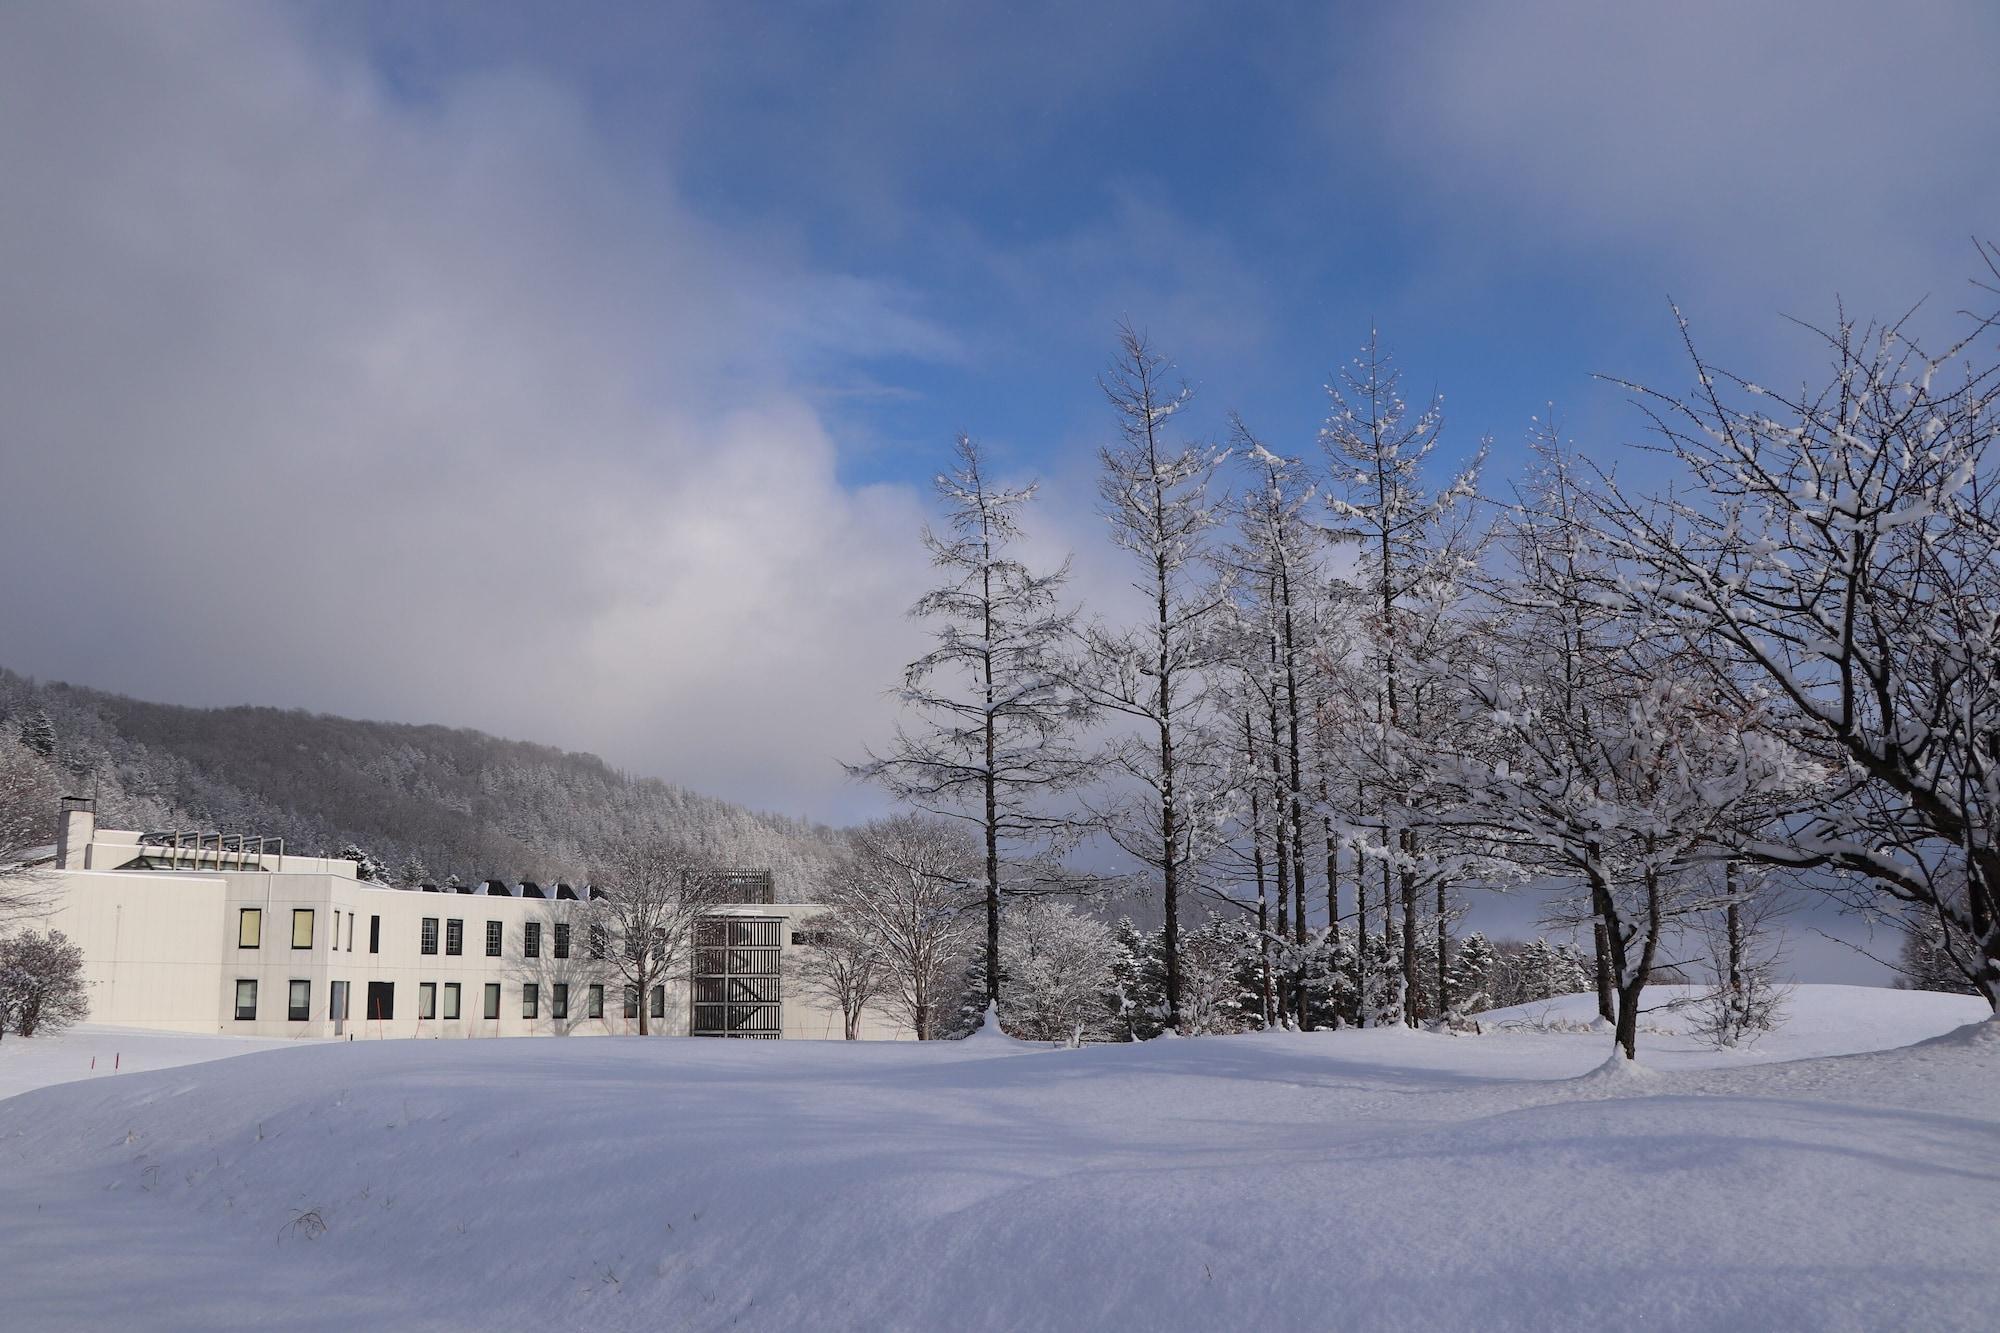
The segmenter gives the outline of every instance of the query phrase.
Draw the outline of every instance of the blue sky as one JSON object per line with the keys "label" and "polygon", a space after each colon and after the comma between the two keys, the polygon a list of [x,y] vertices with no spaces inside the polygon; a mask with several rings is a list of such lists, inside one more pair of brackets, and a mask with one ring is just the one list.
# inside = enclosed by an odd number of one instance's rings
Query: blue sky
{"label": "blue sky", "polygon": [[1057,5],[991,6],[806,4],[597,7],[587,28],[557,10],[382,6],[319,12],[321,39],[362,49],[398,95],[435,107],[467,79],[526,69],[571,91],[622,167],[673,192],[703,216],[817,268],[878,284],[880,329],[857,315],[852,339],[801,353],[796,366],[839,431],[842,475],[855,482],[921,476],[951,430],[970,428],[1039,469],[1067,467],[1099,428],[1091,382],[1115,319],[1129,316],[1180,356],[1213,418],[1231,407],[1308,448],[1325,372],[1378,322],[1414,376],[1446,391],[1461,440],[1492,432],[1505,453],[1548,399],[1610,443],[1632,429],[1593,370],[1673,378],[1681,371],[1664,302],[1675,293],[1719,349],[1784,362],[1800,354],[1777,314],[1827,318],[1836,292],[1874,308],[1958,297],[1974,261],[1967,235],[1990,225],[1996,196],[1981,167],[2000,146],[1989,61],[2000,49],[2000,17],[1985,6],[1683,6],[1647,14],[1593,6]]}
{"label": "blue sky", "polygon": [[[914,533],[953,432],[975,432],[1013,472],[1046,479],[1040,548],[1077,554],[1077,591],[1115,615],[1123,578],[1091,512],[1094,455],[1108,424],[1093,382],[1121,317],[1146,328],[1198,388],[1197,431],[1237,410],[1278,449],[1310,451],[1328,373],[1377,325],[1418,391],[1446,393],[1450,459],[1495,436],[1494,484],[1516,464],[1529,419],[1552,399],[1581,446],[1609,462],[1641,423],[1593,370],[1684,384],[1666,298],[1677,297],[1714,355],[1776,384],[1810,366],[1809,343],[1778,316],[1893,311],[1928,295],[1932,328],[1964,303],[1976,235],[2000,234],[2000,11],[1984,4],[1554,5],[891,4],[118,6],[85,3],[0,10],[0,167],[16,188],[0,221],[0,562],[0,661],[16,669],[186,703],[256,702],[469,726],[569,746],[751,803],[836,819],[870,808],[838,768],[890,725],[885,689],[917,641],[902,614],[926,576]],[[259,633],[223,652],[194,604],[262,608]],[[98,535],[79,544],[73,510],[87,495]],[[187,521],[230,496],[227,521]]]}

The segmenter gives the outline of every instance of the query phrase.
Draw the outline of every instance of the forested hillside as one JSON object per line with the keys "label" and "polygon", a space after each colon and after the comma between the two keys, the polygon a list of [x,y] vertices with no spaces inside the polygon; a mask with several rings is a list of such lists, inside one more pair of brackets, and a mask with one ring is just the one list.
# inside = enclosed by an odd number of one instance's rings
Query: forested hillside
{"label": "forested hillside", "polygon": [[420,870],[431,878],[586,879],[604,848],[636,833],[667,832],[721,864],[774,870],[780,891],[809,896],[834,847],[835,831],[794,819],[754,812],[673,784],[619,773],[597,757],[445,727],[360,721],[299,711],[254,707],[199,709],[146,702],[78,686],[39,682],[0,668],[0,741],[25,744],[44,756],[53,786],[98,797],[101,822],[114,827],[217,830],[282,836],[292,851],[331,854],[357,843],[396,874]]}

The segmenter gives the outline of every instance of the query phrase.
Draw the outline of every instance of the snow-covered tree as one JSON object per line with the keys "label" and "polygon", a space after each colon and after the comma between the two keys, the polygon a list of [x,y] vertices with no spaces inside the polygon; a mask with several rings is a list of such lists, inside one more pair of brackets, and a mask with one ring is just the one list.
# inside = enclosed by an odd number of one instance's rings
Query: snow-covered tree
{"label": "snow-covered tree", "polygon": [[22,744],[46,759],[54,757],[57,741],[57,734],[53,720],[45,708],[37,708],[20,720],[18,728],[19,738]]}
{"label": "snow-covered tree", "polygon": [[864,1012],[876,1002],[886,981],[881,945],[866,928],[862,918],[845,906],[819,912],[799,923],[805,946],[793,954],[793,977],[801,993],[824,1002],[842,1015],[844,1040],[857,1041]]}
{"label": "snow-covered tree", "polygon": [[1119,950],[1109,924],[1071,905],[1048,901],[1029,901],[1009,912],[1001,944],[1008,989],[1001,1006],[1007,1032],[1026,1040],[1057,1041],[1108,1036],[1113,1025],[1103,1002]]}
{"label": "snow-covered tree", "polygon": [[637,1000],[639,1036],[651,1035],[651,997],[654,989],[687,972],[702,921],[724,897],[713,865],[675,840],[643,834],[613,849],[599,875],[601,893],[594,899],[577,905],[571,916],[588,932],[600,932],[609,940],[602,959],[591,959],[591,971],[616,977]]}
{"label": "snow-covered tree", "polygon": [[1072,669],[1077,686],[1095,708],[1130,728],[1114,732],[1102,756],[1106,770],[1137,793],[1098,813],[1112,842],[1156,876],[1163,908],[1164,996],[1169,1026],[1181,1025],[1180,910],[1185,880],[1207,850],[1221,818],[1222,794],[1209,767],[1222,757],[1193,744],[1210,721],[1210,625],[1227,592],[1205,576],[1205,549],[1222,515],[1210,488],[1222,451],[1202,443],[1171,443],[1167,427],[1190,398],[1191,389],[1169,385],[1170,362],[1130,326],[1121,329],[1118,356],[1100,383],[1118,421],[1119,440],[1101,451],[1100,497],[1114,543],[1141,567],[1133,586],[1145,598],[1145,615],[1131,628],[1094,622],[1083,630],[1081,659]]}
{"label": "snow-covered tree", "polygon": [[[1243,701],[1230,709],[1249,716],[1245,768],[1237,783],[1268,818],[1253,821],[1259,861],[1267,841],[1277,900],[1276,935],[1288,937],[1295,957],[1302,957],[1310,936],[1306,918],[1308,789],[1307,768],[1316,745],[1310,726],[1318,688],[1312,672],[1322,657],[1322,634],[1328,604],[1318,558],[1325,539],[1309,516],[1318,499],[1303,462],[1274,455],[1239,420],[1234,423],[1235,451],[1249,477],[1233,513],[1237,538],[1215,558],[1236,591],[1226,654],[1241,684]],[[1280,1000],[1294,1022],[1307,1024],[1308,992],[1297,975],[1281,973]],[[1329,920],[1338,921],[1336,895],[1330,887]]]}
{"label": "snow-covered tree", "polygon": [[1448,989],[1452,1013],[1458,1017],[1466,1017],[1490,1006],[1489,979],[1494,966],[1494,953],[1482,932],[1475,931],[1461,942],[1451,963]]}
{"label": "snow-covered tree", "polygon": [[1901,942],[1896,961],[1898,988],[1968,994],[1978,994],[1977,989],[1965,975],[1966,942],[1951,937],[1951,918],[1940,914],[1913,909],[1900,921]]}
{"label": "snow-covered tree", "polygon": [[1830,890],[1868,907],[1901,906],[1941,916],[1964,941],[1967,979],[2000,1010],[2000,446],[2000,358],[1994,355],[1995,316],[1978,319],[1956,344],[1926,352],[1903,325],[1865,326],[1843,317],[1823,336],[1832,363],[1819,382],[1787,394],[1707,363],[1680,322],[1697,387],[1683,395],[1628,384],[1695,487],[1655,505],[1607,484],[1600,500],[1606,534],[1629,573],[1618,590],[1757,680],[1788,743],[1806,750],[1839,781],[1748,849],[1768,862],[1841,871]]}
{"label": "snow-covered tree", "polygon": [[1000,940],[1003,898],[1053,886],[1054,876],[1017,863],[1049,850],[1071,827],[1050,799],[1075,786],[1089,770],[1070,737],[1085,708],[1057,665],[1058,650],[1072,631],[1074,615],[1059,604],[1068,566],[1038,574],[1013,553],[1021,538],[1021,512],[1035,495],[1034,484],[1011,489],[993,482],[977,444],[961,433],[955,445],[956,466],[934,480],[948,517],[948,531],[924,530],[923,541],[944,581],[917,601],[912,614],[935,627],[935,644],[907,668],[898,696],[922,721],[921,730],[900,729],[892,748],[849,770],[880,784],[903,801],[930,813],[969,820],[978,827],[984,854],[986,996],[1000,999]]}
{"label": "snow-covered tree", "polygon": [[25,853],[52,840],[59,793],[58,783],[40,753],[10,737],[0,736],[0,925],[31,910],[42,898],[36,875],[21,865]]}
{"label": "snow-covered tree", "polygon": [[[1465,581],[1483,546],[1474,511],[1483,446],[1471,463],[1434,488],[1425,473],[1445,428],[1441,396],[1414,412],[1400,392],[1400,372],[1372,329],[1369,342],[1327,389],[1331,406],[1320,437],[1327,460],[1333,534],[1353,552],[1356,601],[1365,606],[1363,655],[1374,697],[1373,735],[1362,749],[1369,757],[1374,851],[1385,868],[1393,867],[1403,938],[1413,941],[1426,900],[1442,901],[1463,871],[1438,835],[1419,832],[1418,815],[1434,804],[1418,790],[1423,757],[1440,742],[1454,719],[1445,693],[1453,675],[1445,660],[1460,632]],[[1405,948],[1402,957],[1405,996],[1418,992],[1418,951]],[[1434,919],[1441,930],[1450,914],[1440,909]]]}
{"label": "snow-covered tree", "polygon": [[41,933],[30,931],[0,940],[0,1033],[11,1023],[21,1037],[58,1032],[88,1016],[88,999],[82,974],[83,952],[60,931]]}
{"label": "snow-covered tree", "polygon": [[388,886],[393,883],[392,873],[385,864],[369,852],[350,842],[342,848],[338,858],[356,863],[356,880]]}
{"label": "snow-covered tree", "polygon": [[885,979],[881,999],[909,1023],[920,1041],[935,1037],[953,996],[951,980],[981,934],[969,909],[979,901],[980,850],[964,823],[927,815],[902,815],[869,823],[851,834],[849,855],[834,871],[827,896],[879,948]]}

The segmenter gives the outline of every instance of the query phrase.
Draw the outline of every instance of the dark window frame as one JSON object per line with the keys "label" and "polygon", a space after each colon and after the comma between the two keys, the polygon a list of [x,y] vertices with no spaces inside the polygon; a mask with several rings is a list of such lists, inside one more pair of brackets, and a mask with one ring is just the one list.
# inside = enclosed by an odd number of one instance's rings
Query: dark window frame
{"label": "dark window frame", "polygon": [[524,942],[523,957],[529,959],[536,959],[540,957],[541,935],[541,923],[532,921],[524,923]]}
{"label": "dark window frame", "polygon": [[501,987],[499,982],[490,982],[484,984],[483,1001],[483,1020],[488,1021],[496,1021],[500,1018]]}
{"label": "dark window frame", "polygon": [[441,1015],[443,1021],[459,1021],[461,1014],[461,982],[446,982],[443,986],[443,1001]]}
{"label": "dark window frame", "polygon": [[418,1021],[436,1021],[437,1005],[437,983],[433,981],[419,982],[418,1015]]}
{"label": "dark window frame", "polygon": [[[258,981],[253,978],[237,978],[234,1005],[234,1021],[256,1021],[258,1002]],[[246,1013],[244,1001],[246,985],[248,989],[248,1009]]]}
{"label": "dark window frame", "polygon": [[563,1021],[568,1021],[569,999],[569,984],[565,982],[554,982],[551,987],[551,1019]]}
{"label": "dark window frame", "polygon": [[439,934],[439,918],[424,916],[421,920],[420,933],[420,954],[426,956],[434,956],[438,954]]}
{"label": "dark window frame", "polygon": [[572,937],[571,925],[567,922],[556,922],[553,928],[553,957],[558,960],[566,960],[570,957]]}
{"label": "dark window frame", "polygon": [[537,983],[528,982],[523,984],[522,997],[522,1017],[527,1020],[539,1020],[539,989]]}
{"label": "dark window frame", "polygon": [[[238,949],[256,950],[261,948],[261,925],[262,909],[258,907],[243,907],[239,911]],[[247,944],[243,942],[247,927],[251,927],[254,922],[254,928],[248,932],[255,934],[255,942]]]}
{"label": "dark window frame", "polygon": [[445,925],[445,955],[450,956],[463,956],[464,924],[463,919],[447,919]]}
{"label": "dark window frame", "polygon": [[[314,908],[293,908],[292,916],[291,948],[295,951],[307,951],[312,950],[316,933],[316,924]],[[304,917],[305,933],[305,943],[299,943],[301,917]]]}
{"label": "dark window frame", "polygon": [[485,957],[500,957],[502,953],[503,930],[501,920],[486,920],[485,925]]}
{"label": "dark window frame", "polygon": [[371,915],[368,954],[380,954],[380,929],[381,917],[377,915]]}
{"label": "dark window frame", "polygon": [[288,1005],[287,1020],[293,1022],[310,1021],[311,999],[311,983],[309,979],[294,978],[288,981]]}
{"label": "dark window frame", "polygon": [[601,1020],[604,1016],[604,986],[600,983],[590,983],[587,988],[585,1018]]}

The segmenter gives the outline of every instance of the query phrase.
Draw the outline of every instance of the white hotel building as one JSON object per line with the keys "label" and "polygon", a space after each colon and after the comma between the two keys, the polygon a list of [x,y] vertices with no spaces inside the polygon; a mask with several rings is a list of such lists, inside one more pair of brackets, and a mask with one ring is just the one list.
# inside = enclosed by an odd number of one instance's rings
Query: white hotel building
{"label": "white hotel building", "polygon": [[[789,959],[804,946],[798,925],[819,907],[775,902],[769,875],[734,876],[744,900],[716,907],[697,926],[690,971],[640,997],[589,957],[585,931],[572,925],[592,891],[490,882],[473,888],[394,889],[358,880],[353,861],[286,854],[273,840],[205,834],[156,834],[98,829],[89,801],[66,799],[40,924],[63,932],[83,950],[91,1022],[176,1031],[325,1038],[464,1037],[636,1034],[643,1005],[651,1032],[677,1035],[839,1039],[844,1031],[839,1011],[789,987]],[[865,1039],[909,1039],[910,1028],[872,1010],[861,1023]]]}

